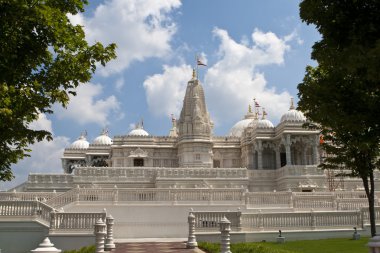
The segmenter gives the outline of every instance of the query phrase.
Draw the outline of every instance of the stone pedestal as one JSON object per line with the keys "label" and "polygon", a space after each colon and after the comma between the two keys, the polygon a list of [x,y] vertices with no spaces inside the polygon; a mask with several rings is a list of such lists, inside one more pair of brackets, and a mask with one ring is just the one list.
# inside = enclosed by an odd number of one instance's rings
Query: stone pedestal
{"label": "stone pedestal", "polygon": [[189,248],[194,248],[198,246],[197,243],[195,233],[195,217],[191,210],[188,217],[189,231],[189,233],[188,240],[186,244],[186,247]]}
{"label": "stone pedestal", "polygon": [[54,247],[54,244],[51,243],[48,237],[46,237],[40,245],[39,243],[39,247],[33,250],[31,250],[32,253],[36,253],[40,252],[47,253],[59,253],[62,251]]}
{"label": "stone pedestal", "polygon": [[231,222],[225,217],[223,217],[219,223],[221,235],[221,253],[231,253],[230,248],[230,240]]}
{"label": "stone pedestal", "polygon": [[106,225],[100,217],[99,220],[96,222],[94,230],[95,237],[96,253],[100,253],[104,252],[104,244],[106,233]]}
{"label": "stone pedestal", "polygon": [[380,253],[380,236],[375,236],[370,239],[368,244],[367,245],[369,249],[369,253]]}
{"label": "stone pedestal", "polygon": [[114,239],[113,236],[113,231],[114,219],[110,214],[106,219],[107,232],[105,244],[104,248],[106,251],[110,251],[114,249],[115,249]]}
{"label": "stone pedestal", "polygon": [[281,244],[285,243],[285,237],[281,236],[279,236],[276,238],[276,242],[279,244]]}

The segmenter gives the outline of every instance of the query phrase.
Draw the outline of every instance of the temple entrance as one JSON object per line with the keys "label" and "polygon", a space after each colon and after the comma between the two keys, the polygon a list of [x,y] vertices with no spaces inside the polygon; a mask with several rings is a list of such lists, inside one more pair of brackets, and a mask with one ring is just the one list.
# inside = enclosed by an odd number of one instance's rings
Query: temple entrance
{"label": "temple entrance", "polygon": [[285,166],[286,164],[286,153],[280,153],[280,163],[281,167]]}
{"label": "temple entrance", "polygon": [[220,160],[213,160],[213,168],[220,168]]}
{"label": "temple entrance", "polygon": [[134,166],[135,167],[143,167],[144,165],[144,159],[140,158],[136,158],[133,160]]}

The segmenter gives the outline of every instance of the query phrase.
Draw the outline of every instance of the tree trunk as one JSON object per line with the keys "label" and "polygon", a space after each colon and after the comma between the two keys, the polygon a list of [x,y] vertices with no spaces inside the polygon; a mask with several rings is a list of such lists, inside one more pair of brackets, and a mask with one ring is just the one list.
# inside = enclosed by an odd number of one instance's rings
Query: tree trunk
{"label": "tree trunk", "polygon": [[369,215],[371,231],[371,235],[372,237],[376,236],[376,221],[374,203],[374,179],[373,172],[372,170],[369,174],[369,182],[367,176],[363,176],[362,179],[363,183],[366,193],[368,201],[369,207]]}

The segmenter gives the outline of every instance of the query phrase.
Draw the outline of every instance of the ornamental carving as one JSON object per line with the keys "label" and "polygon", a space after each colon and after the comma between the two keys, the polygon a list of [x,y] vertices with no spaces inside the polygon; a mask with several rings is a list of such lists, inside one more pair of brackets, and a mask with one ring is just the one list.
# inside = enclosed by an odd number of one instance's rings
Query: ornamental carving
{"label": "ornamental carving", "polygon": [[146,157],[148,156],[148,152],[141,149],[142,148],[138,148],[133,151],[131,151],[129,157]]}

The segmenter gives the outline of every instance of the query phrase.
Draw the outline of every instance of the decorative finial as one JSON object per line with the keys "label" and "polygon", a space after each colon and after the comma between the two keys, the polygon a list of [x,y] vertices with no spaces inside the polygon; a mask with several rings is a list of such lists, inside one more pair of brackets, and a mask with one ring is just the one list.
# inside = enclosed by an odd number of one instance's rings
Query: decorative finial
{"label": "decorative finial", "polygon": [[294,99],[295,98],[291,97],[291,104],[289,110],[294,110],[295,109],[294,104]]}
{"label": "decorative finial", "polygon": [[87,135],[87,130],[84,130],[84,131],[80,133],[79,139],[86,139]]}
{"label": "decorative finial", "polygon": [[259,118],[259,114],[260,116],[259,110],[260,106],[258,102],[257,103],[256,98],[254,98],[253,101],[254,101],[255,113],[255,118],[253,119],[258,120]]}
{"label": "decorative finial", "polygon": [[108,127],[106,127],[102,129],[101,134],[102,135],[108,135],[109,131],[108,132]]}
{"label": "decorative finial", "polygon": [[250,104],[249,103],[248,109],[248,113],[252,113],[252,109]]}
{"label": "decorative finial", "polygon": [[175,127],[176,125],[176,117],[175,119],[174,114],[171,114],[172,126]]}
{"label": "decorative finial", "polygon": [[192,77],[193,80],[197,79],[196,78],[196,72],[195,68],[193,68]]}
{"label": "decorative finial", "polygon": [[262,107],[262,120],[266,119],[267,114],[264,107],[263,109]]}

